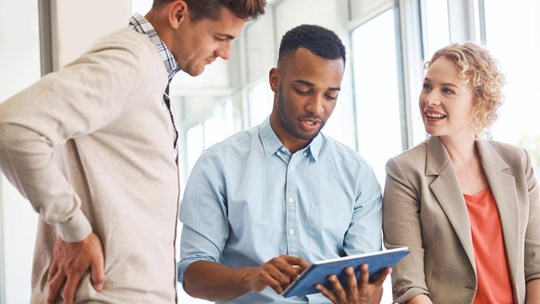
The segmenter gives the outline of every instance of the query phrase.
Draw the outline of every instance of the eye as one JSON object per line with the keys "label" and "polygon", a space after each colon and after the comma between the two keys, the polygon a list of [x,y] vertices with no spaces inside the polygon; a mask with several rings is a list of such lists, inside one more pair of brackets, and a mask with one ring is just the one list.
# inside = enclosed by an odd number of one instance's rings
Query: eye
{"label": "eye", "polygon": [[441,89],[443,93],[448,94],[453,94],[456,93],[452,90],[448,88],[444,87]]}
{"label": "eye", "polygon": [[424,91],[425,90],[430,90],[432,89],[432,85],[430,83],[426,82],[424,82],[422,87]]}
{"label": "eye", "polygon": [[335,100],[337,99],[339,94],[337,93],[327,93],[329,94],[325,94],[325,97],[330,100]]}
{"label": "eye", "polygon": [[218,36],[214,37],[215,40],[221,42],[223,42],[227,40],[227,38],[225,37]]}
{"label": "eye", "polygon": [[303,88],[295,87],[294,90],[299,94],[303,95],[307,95],[311,93],[311,90],[307,88]]}

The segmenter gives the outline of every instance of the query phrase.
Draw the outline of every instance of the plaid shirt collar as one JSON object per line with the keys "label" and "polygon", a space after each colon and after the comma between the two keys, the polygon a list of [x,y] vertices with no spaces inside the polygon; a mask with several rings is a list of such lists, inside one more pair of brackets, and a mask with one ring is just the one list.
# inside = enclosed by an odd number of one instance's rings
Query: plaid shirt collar
{"label": "plaid shirt collar", "polygon": [[133,29],[139,33],[147,35],[148,37],[156,47],[160,54],[163,60],[167,70],[168,74],[168,82],[170,83],[172,79],[175,75],[180,69],[179,65],[167,47],[161,39],[154,28],[148,20],[141,15],[136,13],[129,20],[129,27]]}

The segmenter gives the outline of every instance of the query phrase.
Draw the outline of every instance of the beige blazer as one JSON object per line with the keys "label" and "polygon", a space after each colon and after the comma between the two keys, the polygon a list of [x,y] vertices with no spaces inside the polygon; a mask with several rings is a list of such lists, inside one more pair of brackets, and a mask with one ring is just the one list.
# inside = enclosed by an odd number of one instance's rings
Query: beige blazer
{"label": "beige blazer", "polygon": [[[446,149],[438,137],[431,137],[423,143],[389,160],[386,167],[387,174],[383,204],[383,225],[385,246],[389,249],[407,245],[412,252],[393,269],[392,277],[395,302],[403,302],[418,294],[424,293],[429,295],[434,303],[440,304],[449,303],[463,304],[472,302],[477,288],[474,254],[468,213],[455,171]],[[483,168],[500,214],[515,303],[525,303],[527,281],[540,277],[540,201],[538,184],[527,152],[521,148],[493,141],[477,140],[477,144]]]}

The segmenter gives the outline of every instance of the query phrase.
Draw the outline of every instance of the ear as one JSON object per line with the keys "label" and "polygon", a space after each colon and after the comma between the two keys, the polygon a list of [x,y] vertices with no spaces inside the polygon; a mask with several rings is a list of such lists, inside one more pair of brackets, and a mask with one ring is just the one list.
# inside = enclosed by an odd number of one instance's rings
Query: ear
{"label": "ear", "polygon": [[270,86],[273,92],[276,93],[279,91],[279,87],[281,80],[281,76],[280,71],[276,68],[272,68],[269,73],[269,80]]}
{"label": "ear", "polygon": [[183,21],[189,18],[189,9],[188,5],[185,1],[181,0],[177,0],[169,4],[168,11],[168,16],[169,22],[172,28],[177,29],[179,28]]}

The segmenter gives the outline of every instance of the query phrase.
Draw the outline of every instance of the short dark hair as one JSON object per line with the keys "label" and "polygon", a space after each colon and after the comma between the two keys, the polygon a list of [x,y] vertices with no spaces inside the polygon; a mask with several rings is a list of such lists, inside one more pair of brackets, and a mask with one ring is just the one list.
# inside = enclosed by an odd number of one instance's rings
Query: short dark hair
{"label": "short dark hair", "polygon": [[[217,20],[222,8],[228,8],[236,17],[243,19],[255,19],[259,16],[264,14],[264,8],[266,4],[266,0],[184,0],[188,5],[191,16],[191,20],[194,21],[201,19]],[[159,9],[176,0],[154,0],[153,5],[153,9]]]}
{"label": "short dark hair", "polygon": [[297,49],[304,48],[318,56],[323,58],[332,60],[342,58],[344,63],[346,62],[346,54],[345,47],[336,33],[323,27],[316,25],[311,25],[303,24],[292,29],[285,33],[282,38],[279,50],[278,63],[286,54],[294,53]]}

